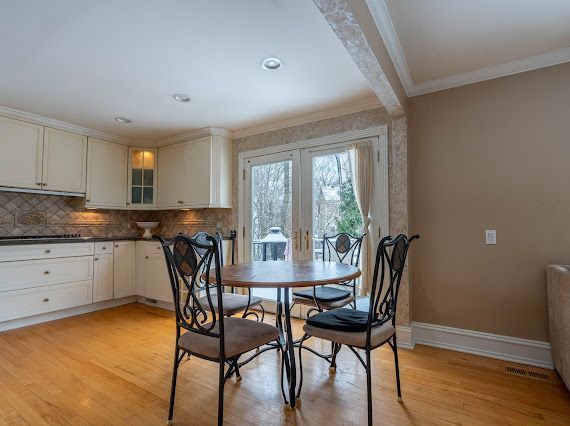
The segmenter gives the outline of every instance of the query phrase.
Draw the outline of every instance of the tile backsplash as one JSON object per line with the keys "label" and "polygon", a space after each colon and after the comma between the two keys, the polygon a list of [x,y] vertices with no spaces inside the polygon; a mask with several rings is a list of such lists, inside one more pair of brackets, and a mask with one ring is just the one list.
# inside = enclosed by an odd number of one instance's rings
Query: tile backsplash
{"label": "tile backsplash", "polygon": [[112,238],[121,237],[138,237],[144,232],[136,226],[135,221],[161,221],[159,229],[155,232],[168,236],[181,232],[192,234],[200,230],[212,233],[219,229],[225,234],[230,232],[229,214],[225,209],[210,209],[179,211],[135,211],[113,210],[90,210],[82,207],[83,200],[73,197],[10,192],[0,192],[0,236],[39,235],[45,236],[61,234],[81,234],[81,236],[106,237]]}

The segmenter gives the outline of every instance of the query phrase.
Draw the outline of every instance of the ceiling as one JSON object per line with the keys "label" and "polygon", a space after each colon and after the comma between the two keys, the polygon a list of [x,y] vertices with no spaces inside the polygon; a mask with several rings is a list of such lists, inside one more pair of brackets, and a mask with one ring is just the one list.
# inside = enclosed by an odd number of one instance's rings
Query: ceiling
{"label": "ceiling", "polygon": [[[0,77],[0,105],[25,111],[121,136],[140,139],[154,139],[209,126],[234,130],[357,102],[374,96],[367,82],[319,11],[311,0],[164,0],[159,2],[148,0],[59,0],[55,2],[40,0],[1,1],[0,46],[2,62]],[[283,60],[283,68],[273,71],[263,70],[260,66],[261,59],[275,55]],[[190,94],[191,103],[174,102],[171,95],[180,92]],[[128,117],[133,123],[122,125],[113,121],[116,116]]]}
{"label": "ceiling", "polygon": [[367,0],[374,17],[403,83],[409,95],[420,94],[560,63],[570,61],[570,0]]}

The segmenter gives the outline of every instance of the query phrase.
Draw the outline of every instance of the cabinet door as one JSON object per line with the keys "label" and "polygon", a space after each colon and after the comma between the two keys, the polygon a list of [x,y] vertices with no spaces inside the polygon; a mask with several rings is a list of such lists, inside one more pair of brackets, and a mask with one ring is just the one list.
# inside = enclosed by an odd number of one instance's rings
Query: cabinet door
{"label": "cabinet door", "polygon": [[79,193],[85,193],[87,150],[87,137],[59,130],[49,128],[45,128],[43,151],[43,189]]}
{"label": "cabinet door", "polygon": [[183,143],[183,166],[182,203],[184,207],[208,207],[211,203],[211,149],[212,137],[205,137],[194,141]]}
{"label": "cabinet door", "polygon": [[143,270],[144,272],[145,297],[151,299],[168,302],[173,302],[172,292],[164,255],[160,254],[149,254],[145,255]]}
{"label": "cabinet door", "polygon": [[157,178],[156,163],[156,149],[130,147],[129,150],[127,205],[129,209],[147,209],[156,207],[156,182]]}
{"label": "cabinet door", "polygon": [[182,196],[182,187],[186,185],[182,180],[182,162],[183,144],[176,144],[174,145],[159,148],[158,157],[158,191],[157,206],[160,208],[173,208],[181,206]]}
{"label": "cabinet door", "polygon": [[31,189],[41,189],[42,169],[42,163],[43,127],[36,125],[6,118],[0,116],[0,146],[1,150],[0,161],[0,186]]}
{"label": "cabinet door", "polygon": [[113,299],[113,254],[105,254],[103,255],[96,255],[94,259],[94,271],[93,294],[93,303]]}
{"label": "cabinet door", "polygon": [[114,243],[114,250],[113,254],[114,258],[113,266],[114,276],[114,299],[135,295],[135,241],[120,241]]}
{"label": "cabinet door", "polygon": [[89,138],[88,147],[87,182],[86,207],[92,207],[115,208],[122,209],[126,208],[127,174],[127,163],[128,147],[121,145]]}

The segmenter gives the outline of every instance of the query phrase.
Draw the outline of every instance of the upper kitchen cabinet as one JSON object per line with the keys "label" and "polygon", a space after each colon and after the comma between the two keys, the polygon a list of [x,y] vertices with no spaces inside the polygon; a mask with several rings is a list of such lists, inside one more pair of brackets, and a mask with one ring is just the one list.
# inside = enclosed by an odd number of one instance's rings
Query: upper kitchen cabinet
{"label": "upper kitchen cabinet", "polygon": [[183,160],[182,156],[183,148],[183,144],[175,144],[159,148],[158,153],[158,191],[157,208],[171,209],[180,208],[182,204],[182,182]]}
{"label": "upper kitchen cabinet", "polygon": [[129,156],[127,205],[129,209],[147,209],[156,207],[156,184],[157,180],[156,173],[156,150],[154,149],[132,147],[129,150]]}
{"label": "upper kitchen cabinet", "polygon": [[43,150],[43,172],[42,189],[46,190],[77,193],[84,194],[86,185],[87,140],[88,137],[68,132],[45,127]]}
{"label": "upper kitchen cabinet", "polygon": [[232,182],[231,170],[232,152],[231,140],[221,136],[209,136],[175,145],[159,148],[158,157],[158,208],[231,208]]}
{"label": "upper kitchen cabinet", "polygon": [[42,152],[44,128],[42,126],[2,117],[0,117],[0,146],[2,150],[0,156],[0,186],[6,187],[41,190],[42,186]]}
{"label": "upper kitchen cabinet", "polygon": [[125,209],[127,200],[127,179],[128,147],[118,144],[91,138],[89,138],[88,145],[86,207],[96,208],[119,209]]}

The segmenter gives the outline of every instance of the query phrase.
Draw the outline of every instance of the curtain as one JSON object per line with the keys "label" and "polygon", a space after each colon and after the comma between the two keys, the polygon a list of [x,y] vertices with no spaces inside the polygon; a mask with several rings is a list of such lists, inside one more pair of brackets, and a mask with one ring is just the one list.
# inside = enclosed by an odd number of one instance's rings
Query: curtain
{"label": "curtain", "polygon": [[361,255],[361,268],[362,274],[360,280],[359,293],[364,296],[368,295],[371,289],[370,274],[369,268],[371,264],[370,229],[371,218],[370,217],[370,210],[372,199],[373,173],[373,151],[371,141],[364,141],[348,145],[348,150],[352,165],[352,178],[355,196],[362,217],[363,227],[363,231],[366,235],[363,240]]}

